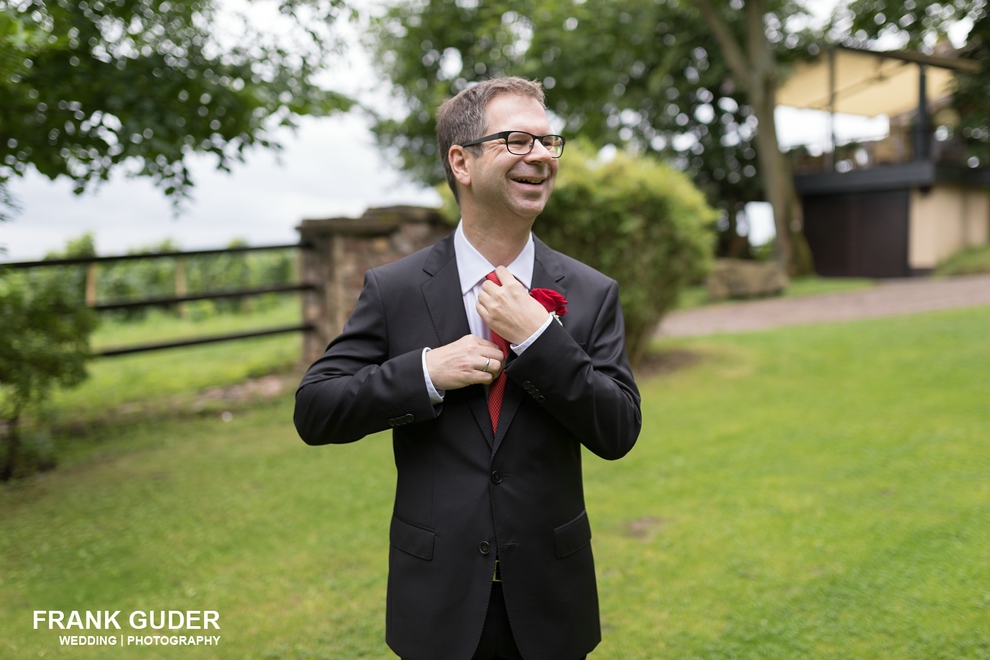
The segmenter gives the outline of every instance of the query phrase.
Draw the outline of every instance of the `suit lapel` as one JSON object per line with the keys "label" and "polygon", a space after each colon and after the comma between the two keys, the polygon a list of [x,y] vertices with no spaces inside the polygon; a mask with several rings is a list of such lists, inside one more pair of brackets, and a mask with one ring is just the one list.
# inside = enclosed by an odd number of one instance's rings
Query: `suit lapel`
{"label": "suit lapel", "polygon": [[[436,244],[424,264],[424,270],[432,276],[422,284],[421,288],[438,337],[438,346],[449,344],[471,333],[464,308],[453,243],[453,233]],[[494,441],[484,388],[478,385],[468,387],[458,392],[450,392],[445,396],[465,397],[488,444],[492,446]]]}
{"label": "suit lapel", "polygon": [[[563,285],[564,272],[556,253],[534,236],[535,253],[534,258],[534,267],[531,288],[544,288],[556,290],[566,297],[566,290]],[[499,423],[492,451],[493,456],[498,449],[521,403],[524,394],[521,388],[510,379],[507,383],[505,395],[499,417]],[[510,356],[509,362],[513,361]]]}
{"label": "suit lapel", "polygon": [[470,333],[468,322],[463,306],[458,273],[454,253],[452,235],[435,244],[424,265],[424,270],[432,276],[423,283],[421,288],[438,337],[438,346],[446,345]]}

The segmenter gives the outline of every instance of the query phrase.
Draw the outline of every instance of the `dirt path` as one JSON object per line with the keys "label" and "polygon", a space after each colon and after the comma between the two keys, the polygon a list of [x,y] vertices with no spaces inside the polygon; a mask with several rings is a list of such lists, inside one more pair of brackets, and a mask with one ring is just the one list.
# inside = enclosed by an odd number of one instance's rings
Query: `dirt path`
{"label": "dirt path", "polygon": [[990,304],[990,274],[949,278],[883,280],[873,289],[795,298],[781,298],[721,304],[670,313],[662,322],[658,337],[680,337],[753,331],[777,327],[910,314],[934,310]]}

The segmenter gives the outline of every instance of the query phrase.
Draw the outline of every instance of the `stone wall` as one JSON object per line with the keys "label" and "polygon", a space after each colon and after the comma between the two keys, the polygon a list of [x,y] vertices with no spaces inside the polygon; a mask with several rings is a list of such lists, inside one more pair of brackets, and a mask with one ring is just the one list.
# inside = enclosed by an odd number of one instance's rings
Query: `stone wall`
{"label": "stone wall", "polygon": [[306,219],[298,228],[301,243],[310,246],[301,251],[301,281],[315,286],[302,295],[303,321],[313,325],[314,330],[304,334],[303,361],[308,365],[322,355],[330,341],[339,334],[354,308],[363,285],[365,272],[369,269],[392,262],[433,244],[451,232],[453,228],[444,221],[436,209],[408,206],[368,209],[361,218]]}

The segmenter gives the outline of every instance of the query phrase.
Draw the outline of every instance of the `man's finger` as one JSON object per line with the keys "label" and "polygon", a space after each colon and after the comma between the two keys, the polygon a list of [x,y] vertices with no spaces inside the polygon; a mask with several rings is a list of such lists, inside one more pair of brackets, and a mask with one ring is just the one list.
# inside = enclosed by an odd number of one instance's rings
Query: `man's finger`
{"label": "man's finger", "polygon": [[496,274],[500,281],[503,287],[507,285],[507,284],[512,283],[518,284],[518,282],[511,273],[505,266],[498,266],[496,269]]}

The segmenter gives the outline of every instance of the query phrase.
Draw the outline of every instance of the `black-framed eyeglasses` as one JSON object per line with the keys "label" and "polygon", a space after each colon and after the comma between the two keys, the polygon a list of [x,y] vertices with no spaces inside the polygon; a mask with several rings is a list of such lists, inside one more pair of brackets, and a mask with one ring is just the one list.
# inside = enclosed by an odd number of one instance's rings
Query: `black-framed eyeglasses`
{"label": "black-framed eyeglasses", "polygon": [[486,136],[463,143],[461,146],[466,147],[478,145],[486,141],[501,140],[505,142],[508,152],[515,155],[526,155],[531,152],[537,140],[541,142],[542,146],[550,152],[553,158],[559,158],[563,152],[566,139],[560,135],[546,135],[538,136],[522,131],[503,131],[498,133]]}

